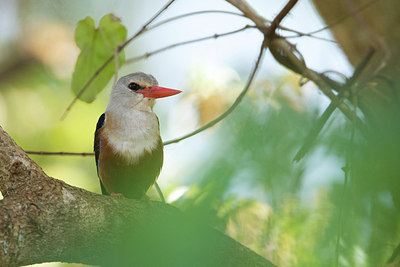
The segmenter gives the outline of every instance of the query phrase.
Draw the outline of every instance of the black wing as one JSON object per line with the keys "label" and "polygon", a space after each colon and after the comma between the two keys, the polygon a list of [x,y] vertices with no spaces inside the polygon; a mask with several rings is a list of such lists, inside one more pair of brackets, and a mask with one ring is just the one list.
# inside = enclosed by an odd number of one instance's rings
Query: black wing
{"label": "black wing", "polygon": [[[100,117],[97,123],[96,128],[94,142],[95,161],[96,163],[97,171],[98,177],[99,175],[99,157],[101,150],[101,139],[99,134],[99,130],[104,126],[105,120],[105,113],[103,113]],[[104,195],[109,195],[109,194],[105,189],[100,179],[100,184],[103,196]]]}

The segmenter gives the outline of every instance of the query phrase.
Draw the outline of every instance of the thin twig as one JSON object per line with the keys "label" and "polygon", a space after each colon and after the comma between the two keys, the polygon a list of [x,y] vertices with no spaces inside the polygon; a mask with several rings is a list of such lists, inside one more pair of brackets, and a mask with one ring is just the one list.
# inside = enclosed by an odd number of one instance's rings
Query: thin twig
{"label": "thin twig", "polygon": [[[343,211],[345,203],[346,195],[346,189],[350,178],[352,178],[353,155],[354,147],[354,139],[355,135],[357,114],[358,104],[358,95],[355,93],[351,95],[352,99],[353,107],[353,117],[351,121],[352,123],[349,146],[346,152],[346,161],[344,169],[345,175],[345,180],[343,186],[343,198],[342,196],[341,201],[338,219],[338,227],[339,227],[336,245],[336,266],[339,266],[340,248],[340,241],[343,234]],[[368,54],[367,55],[356,70],[351,78],[355,79],[350,79],[349,83],[351,87],[347,88],[351,91],[351,89],[354,88],[353,85],[369,61],[369,56],[373,56]]]}
{"label": "thin twig", "polygon": [[225,0],[229,3],[235,7],[242,12],[244,16],[248,18],[255,23],[256,27],[263,33],[265,34],[267,29],[269,29],[265,24],[271,22],[265,19],[265,18],[261,16],[244,0]]}
{"label": "thin twig", "polygon": [[332,114],[335,109],[339,105],[348,97],[348,93],[345,89],[342,95],[338,97],[336,101],[332,101],[312,128],[310,132],[307,136],[302,146],[296,154],[293,160],[296,162],[300,161],[305,155],[309,150],[322,129],[325,124]]}
{"label": "thin twig", "polygon": [[339,86],[339,83],[336,81],[329,78],[329,74],[335,74],[343,79],[344,82],[347,81],[347,77],[342,73],[338,71],[334,70],[327,70],[320,73],[325,76],[327,79],[327,81],[332,82],[332,81],[334,82],[331,86],[336,88],[332,88],[334,89],[341,89],[342,85]]}
{"label": "thin twig", "polygon": [[113,86],[115,86],[118,80],[119,64],[118,53],[117,49],[115,49],[114,56],[115,68],[114,81]]}
{"label": "thin twig", "polygon": [[36,151],[26,151],[24,152],[28,154],[39,155],[56,155],[73,156],[94,156],[94,153],[90,152],[54,152]]}
{"label": "thin twig", "polygon": [[338,42],[335,40],[330,39],[313,35],[307,33],[303,33],[299,32],[291,31],[294,32],[298,35],[284,36],[282,36],[283,38],[288,39],[295,38],[306,37],[313,38],[318,40],[325,41],[337,44]]}
{"label": "thin twig", "polygon": [[281,22],[287,15],[292,9],[294,7],[298,0],[290,0],[278,14],[273,20],[270,25],[266,34],[269,38],[271,38],[275,37],[275,32],[276,30],[279,26]]}
{"label": "thin twig", "polygon": [[165,199],[160,187],[159,186],[157,182],[154,183],[157,193],[158,192],[160,198],[163,203],[166,203]]}
{"label": "thin twig", "polygon": [[[345,200],[343,196],[340,201],[339,213],[338,218],[338,230],[335,248],[336,258],[336,266],[339,266],[340,248],[340,242],[343,230],[342,218],[343,216],[343,207]],[[343,191],[343,195],[347,194],[346,193],[346,189],[349,176],[349,168],[347,158],[346,161],[346,166],[342,169],[344,172],[344,178]]]}
{"label": "thin twig", "polygon": [[138,61],[142,59],[146,59],[149,57],[167,50],[181,46],[212,39],[215,39],[238,33],[247,29],[251,28],[255,28],[255,26],[247,25],[237,30],[236,30],[223,33],[219,34],[215,34],[208,36],[203,37],[189,40],[172,44],[146,53],[142,55],[131,58],[127,60],[126,59],[126,64],[130,64],[130,63]]}
{"label": "thin twig", "polygon": [[[233,15],[242,17],[246,17],[243,14],[229,11],[219,10],[203,10],[201,11],[197,11],[184,14],[169,18],[152,25],[151,27],[148,27],[147,31],[149,31],[155,28],[163,25],[167,23],[187,17],[192,16],[203,14],[211,13],[215,13]],[[284,38],[292,38],[307,37],[329,42],[336,43],[337,43],[337,41],[329,39],[323,37],[315,36],[311,34],[302,32],[285,27],[279,24],[278,29],[289,32],[295,33],[297,35],[289,36],[284,36]],[[271,23],[271,21],[266,19],[266,22]]]}
{"label": "thin twig", "polygon": [[[341,169],[343,169],[345,178],[343,186],[343,196],[341,199],[340,208],[339,206],[338,225],[338,230],[335,249],[336,255],[336,266],[339,266],[340,248],[340,242],[343,232],[343,221],[342,223],[343,215],[343,207],[344,209],[346,190],[347,186],[350,175],[351,163],[351,159],[349,155],[352,153],[348,151],[347,153],[345,167]],[[355,125],[353,123],[350,139],[350,145],[348,150],[351,150],[353,145],[355,129]]]}
{"label": "thin twig", "polygon": [[[320,74],[310,69],[307,69],[305,73],[304,71],[304,76],[313,81],[324,94],[332,101],[337,101],[336,98],[335,94],[331,91],[330,87],[325,80],[326,77],[321,77]],[[351,120],[352,116],[352,112],[348,105],[347,106],[344,102],[340,102],[337,106],[340,110],[347,118]],[[361,119],[357,117],[356,124],[357,128],[359,129],[364,136],[367,135],[367,129],[365,125]],[[336,102],[337,103],[341,101]]]}
{"label": "thin twig", "polygon": [[[91,77],[74,98],[70,104],[69,104],[64,113],[61,117],[61,120],[65,119],[66,116],[76,102],[83,94],[93,81],[104,69],[112,60],[114,57],[114,55],[112,55],[103,63]],[[136,38],[143,33],[147,31],[147,27],[172,4],[175,0],[171,0],[154,15],[141,27],[141,29],[130,38],[117,47],[116,51],[118,53],[124,49],[128,44]]]}
{"label": "thin twig", "polygon": [[[147,31],[149,31],[164,24],[177,20],[187,17],[201,14],[212,13],[217,13],[233,15],[237,16],[246,17],[242,14],[238,13],[229,11],[217,10],[204,10],[202,11],[197,11],[184,14],[173,17],[170,18],[155,24],[150,27],[148,27]],[[337,43],[337,41],[322,37],[312,35],[311,33],[306,33],[295,30],[285,27],[281,25],[278,25],[278,29],[289,32],[295,33],[297,35],[291,36],[282,36],[285,38],[292,38],[307,37],[329,42],[336,43]],[[265,18],[265,22],[271,23],[271,21]]]}
{"label": "thin twig", "polygon": [[[246,17],[243,14],[229,11],[219,10],[201,10],[203,11],[199,11],[191,12],[173,17],[164,20],[152,25],[152,26],[147,28],[147,32],[153,29],[163,25],[171,22],[177,20],[187,17],[203,14],[212,13],[225,14],[238,16],[242,17]],[[278,29],[289,32],[295,33],[297,35],[291,36],[284,36],[284,38],[292,38],[307,37],[329,42],[336,43],[337,43],[337,41],[329,39],[323,37],[315,36],[311,34],[302,32],[285,27],[279,24]],[[271,21],[266,19],[266,22],[271,23]]]}
{"label": "thin twig", "polygon": [[83,94],[93,81],[100,73],[112,60],[114,56],[113,54],[98,70],[94,73],[85,85],[78,93],[71,102],[66,109],[60,119],[63,120],[65,119],[68,113],[76,102]]}
{"label": "thin twig", "polygon": [[[225,0],[229,3],[242,12],[245,17],[249,19],[255,23],[257,28],[263,33],[266,34],[269,28],[266,24],[272,24],[272,21],[265,18],[261,16],[244,0]],[[283,26],[279,24],[278,24],[277,28],[286,31],[294,33],[301,36],[305,36],[314,37],[312,35],[294,30]],[[285,8],[280,12],[286,12]],[[314,38],[318,38],[320,37],[316,37]],[[280,18],[277,19],[281,20]]]}
{"label": "thin twig", "polygon": [[229,11],[217,10],[201,10],[203,11],[199,11],[191,12],[180,15],[166,19],[157,23],[156,23],[147,29],[148,31],[165,24],[173,21],[181,19],[186,17],[193,16],[201,14],[212,13],[226,14],[244,17],[244,15],[239,13]]}
{"label": "thin twig", "polygon": [[362,11],[367,8],[373,4],[374,4],[381,0],[371,0],[350,13],[348,13],[343,16],[339,18],[338,18],[331,23],[322,28],[319,29],[308,33],[309,34],[313,34],[321,32],[343,22],[345,20]]}
{"label": "thin twig", "polygon": [[266,49],[265,42],[263,41],[255,64],[250,74],[247,82],[244,88],[231,106],[222,114],[218,117],[212,121],[203,126],[196,130],[186,135],[176,139],[171,140],[164,142],[164,146],[170,144],[177,143],[183,140],[193,136],[215,125],[219,122],[227,117],[240,103],[246,94],[250,87],[257,71],[260,65],[265,49]]}
{"label": "thin twig", "polygon": [[[356,82],[359,78],[362,72],[363,72],[370,61],[375,51],[373,48],[371,48],[361,62],[356,68],[352,76],[343,86],[338,96],[334,98],[318,120],[307,136],[302,146],[296,154],[294,158],[296,162],[301,160],[309,150],[322,129],[325,124],[330,117],[336,109],[338,107],[342,104],[345,99],[349,97],[350,93],[352,93],[352,89]],[[349,119],[354,122],[355,125],[357,125],[357,115],[352,114],[352,117]],[[356,116],[356,118],[353,117]]]}

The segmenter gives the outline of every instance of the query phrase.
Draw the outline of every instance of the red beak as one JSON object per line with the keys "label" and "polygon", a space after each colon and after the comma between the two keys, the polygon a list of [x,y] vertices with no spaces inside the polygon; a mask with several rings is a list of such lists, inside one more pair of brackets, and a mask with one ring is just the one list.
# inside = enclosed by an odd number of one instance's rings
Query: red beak
{"label": "red beak", "polygon": [[183,92],[179,90],[172,89],[156,86],[151,86],[144,89],[137,91],[137,93],[139,93],[143,94],[144,97],[151,98],[161,98],[171,96]]}

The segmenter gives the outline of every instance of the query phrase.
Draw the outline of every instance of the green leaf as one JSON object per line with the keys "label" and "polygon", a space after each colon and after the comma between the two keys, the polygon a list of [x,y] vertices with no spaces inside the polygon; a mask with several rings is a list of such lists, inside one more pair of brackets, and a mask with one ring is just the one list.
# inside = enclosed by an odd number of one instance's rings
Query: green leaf
{"label": "green leaf", "polygon": [[[71,88],[76,96],[99,68],[106,62],[109,57],[113,56],[116,47],[126,40],[127,32],[126,28],[120,23],[120,19],[111,14],[106,14],[100,21],[98,28],[95,28],[95,23],[92,17],[87,17],[79,22],[75,31],[75,42],[81,51],[76,63],[74,72],[72,78]],[[102,91],[115,73],[115,64],[113,59],[92,82],[79,99],[89,103],[93,101],[98,93]],[[119,67],[123,65],[125,61],[124,51],[120,51],[118,58]]]}

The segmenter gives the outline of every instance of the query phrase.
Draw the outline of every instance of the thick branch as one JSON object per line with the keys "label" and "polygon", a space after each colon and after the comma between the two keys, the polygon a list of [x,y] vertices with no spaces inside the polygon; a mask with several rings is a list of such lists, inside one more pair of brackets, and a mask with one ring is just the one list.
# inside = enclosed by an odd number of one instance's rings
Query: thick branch
{"label": "thick branch", "polygon": [[[325,95],[333,102],[337,102],[335,94],[331,90],[331,88],[326,81],[326,77],[308,68],[300,52],[295,47],[295,46],[283,38],[272,34],[271,29],[276,30],[272,26],[275,23],[271,23],[271,26],[261,26],[260,23],[267,20],[263,18],[253,9],[249,5],[245,0],[225,0],[243,12],[243,15],[255,23],[258,29],[265,35],[269,37],[274,37],[270,41],[269,47],[273,56],[279,63],[297,73],[298,73],[314,82]],[[352,120],[353,114],[350,108],[345,103],[341,103],[337,106],[346,117]],[[361,120],[357,117],[356,122],[356,126],[359,128],[364,135],[367,130]],[[285,14],[292,8],[296,1],[291,0],[280,13]],[[284,16],[279,14],[275,20],[281,20]]]}
{"label": "thick branch", "polygon": [[245,0],[225,0],[242,12],[244,16],[248,18],[254,22],[259,29],[263,32],[267,29],[266,24],[268,21],[257,13]]}
{"label": "thick branch", "polygon": [[47,176],[0,127],[0,189],[4,197],[0,202],[0,266],[16,266],[51,261],[77,262],[96,265],[131,266],[271,266],[270,262],[223,234],[209,227],[201,225],[199,218],[192,218],[184,214],[174,207],[157,202],[131,200],[120,197],[112,197],[95,194],[69,185],[59,180]]}

